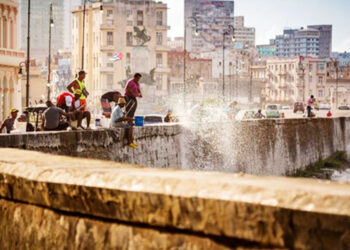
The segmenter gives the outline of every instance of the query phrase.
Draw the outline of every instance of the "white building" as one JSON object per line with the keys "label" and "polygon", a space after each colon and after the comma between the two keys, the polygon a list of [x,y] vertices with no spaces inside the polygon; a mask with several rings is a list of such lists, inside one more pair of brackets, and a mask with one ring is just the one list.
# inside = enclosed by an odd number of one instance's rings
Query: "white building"
{"label": "white building", "polygon": [[268,59],[266,63],[267,81],[265,89],[266,102],[268,102],[292,104],[297,101],[305,102],[310,95],[314,95],[319,103],[327,103],[326,82],[327,72],[326,68],[327,64],[325,60],[314,57],[298,58],[300,57],[293,57],[291,58],[278,58]]}
{"label": "white building", "polygon": [[255,28],[251,27],[245,27],[244,24],[244,17],[242,16],[238,16],[234,17],[234,27],[235,43],[235,47],[244,48],[253,48],[255,45]]}
{"label": "white building", "polygon": [[[156,87],[155,95],[160,97],[167,94],[168,80],[169,71],[168,62],[167,32],[169,28],[167,25],[167,5],[160,2],[150,1],[122,1],[113,2],[103,2],[103,13],[99,12],[101,3],[87,4],[85,20],[85,35],[82,34],[83,26],[83,7],[76,8],[73,12],[72,47],[72,72],[78,72],[82,67],[82,36],[85,40],[84,59],[84,70],[88,72],[86,81],[87,87],[91,93],[90,104],[98,110],[100,105],[99,102],[100,96],[105,92],[112,90],[122,90],[126,80],[136,72],[153,75]],[[116,62],[111,61],[111,57],[121,52],[122,58]]]}
{"label": "white building", "polygon": [[18,49],[18,38],[17,34],[19,25],[18,20],[18,0],[0,0],[0,120],[3,121],[9,114],[10,109],[13,108],[21,109],[21,86],[18,75],[19,67],[19,63],[25,60],[24,57],[24,53]]}

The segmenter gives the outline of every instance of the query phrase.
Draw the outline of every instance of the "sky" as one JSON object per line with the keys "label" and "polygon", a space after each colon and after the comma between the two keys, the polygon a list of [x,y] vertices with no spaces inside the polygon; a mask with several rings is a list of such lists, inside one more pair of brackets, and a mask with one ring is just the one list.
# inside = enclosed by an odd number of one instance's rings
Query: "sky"
{"label": "sky", "polygon": [[[299,28],[314,24],[333,24],[333,51],[342,52],[346,51],[350,52],[350,0],[235,0],[235,16],[239,16],[243,15],[245,18],[245,27],[256,27],[256,44],[267,44],[271,38],[273,38],[278,34],[282,34],[284,28]],[[170,37],[183,36],[184,24],[183,25],[184,11],[184,0],[161,0],[168,4],[168,23],[171,27],[169,34]]]}

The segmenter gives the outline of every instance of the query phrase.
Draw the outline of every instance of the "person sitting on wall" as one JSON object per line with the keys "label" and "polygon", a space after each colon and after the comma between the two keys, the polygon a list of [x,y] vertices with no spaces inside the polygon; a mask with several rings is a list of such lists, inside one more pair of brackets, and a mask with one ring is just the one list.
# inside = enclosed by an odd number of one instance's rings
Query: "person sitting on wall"
{"label": "person sitting on wall", "polygon": [[[137,144],[133,142],[133,128],[132,126],[133,118],[127,117],[122,110],[125,106],[127,101],[123,98],[119,98],[118,102],[115,108],[114,108],[111,116],[110,125],[111,128],[123,128],[126,130],[126,134],[127,142],[128,146],[132,148],[137,148]],[[127,122],[129,124],[127,124],[123,122]]]}
{"label": "person sitting on wall", "polygon": [[57,107],[62,109],[67,113],[71,111],[72,111],[72,106],[73,108],[75,104],[75,100],[74,97],[71,93],[65,92],[64,92],[57,96]]}
{"label": "person sitting on wall", "polygon": [[262,110],[260,108],[256,114],[255,113],[255,118],[257,119],[261,119],[266,117],[262,114]]}
{"label": "person sitting on wall", "polygon": [[81,99],[82,92],[78,89],[74,91],[74,98],[75,102],[74,107],[74,117],[77,121],[77,127],[80,128],[85,129],[82,125],[83,118],[84,119],[86,119],[86,123],[87,127],[86,129],[89,129],[90,127],[91,118],[91,114],[90,112],[86,110],[86,104],[82,104]]}
{"label": "person sitting on wall", "polygon": [[4,121],[1,126],[0,131],[1,134],[2,132],[2,131],[5,127],[8,134],[11,133],[12,130],[15,130],[15,123],[19,110],[14,108],[12,108],[10,112],[10,116],[6,119]]}
{"label": "person sitting on wall", "polygon": [[46,104],[48,108],[45,110],[42,116],[42,124],[41,126],[43,131],[54,131],[65,130],[69,127],[69,123],[64,121],[61,121],[61,116],[71,117],[69,116],[71,115],[67,113],[62,109],[54,106],[54,105],[51,101],[47,101]]}
{"label": "person sitting on wall", "polygon": [[112,113],[111,102],[114,102],[116,106],[120,97],[122,97],[121,93],[117,91],[111,91],[106,93],[101,96],[101,104],[103,112],[103,114],[106,118],[110,118]]}

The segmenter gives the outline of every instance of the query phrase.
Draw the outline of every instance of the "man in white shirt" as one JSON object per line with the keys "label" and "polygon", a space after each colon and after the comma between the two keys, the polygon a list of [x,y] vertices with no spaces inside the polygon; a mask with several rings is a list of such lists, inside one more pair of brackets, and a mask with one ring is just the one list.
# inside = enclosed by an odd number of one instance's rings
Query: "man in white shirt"
{"label": "man in white shirt", "polygon": [[[118,102],[115,108],[113,109],[110,122],[110,127],[113,128],[124,128],[126,131],[126,137],[128,142],[128,146],[133,148],[137,148],[137,144],[133,142],[133,129],[132,125],[128,125],[133,123],[133,118],[127,117],[124,113],[122,109],[126,106],[126,102],[124,98],[119,98]],[[124,123],[124,122],[128,122],[129,124]]]}

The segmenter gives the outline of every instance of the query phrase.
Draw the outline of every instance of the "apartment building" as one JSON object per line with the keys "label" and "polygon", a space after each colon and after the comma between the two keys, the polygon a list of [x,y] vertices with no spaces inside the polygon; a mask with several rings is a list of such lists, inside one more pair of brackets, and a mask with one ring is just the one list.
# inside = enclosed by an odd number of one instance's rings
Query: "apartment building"
{"label": "apartment building", "polygon": [[[155,81],[157,96],[167,95],[168,77],[170,71],[168,67],[168,61],[167,32],[169,28],[167,25],[167,5],[163,3],[151,0],[139,1],[133,1],[121,0],[114,2],[104,2],[102,14],[100,4],[102,3],[87,4],[85,20],[85,31],[82,35],[83,25],[83,7],[76,8],[73,12],[72,47],[72,72],[76,72],[82,68],[82,39],[85,39],[84,60],[84,70],[88,72],[86,82],[87,86],[92,95],[89,101],[93,101],[93,107],[99,107],[99,98],[104,92],[112,90],[118,90],[122,91],[126,80],[132,76],[135,72],[152,75]],[[119,61],[112,61],[111,59],[115,53],[121,53],[122,57]]]}
{"label": "apartment building", "polygon": [[14,107],[21,110],[21,86],[18,75],[19,65],[20,62],[24,61],[24,53],[18,49],[17,43],[18,37],[17,38],[18,26],[18,1],[14,0],[0,0],[0,119],[1,121],[7,117],[11,108]]}

